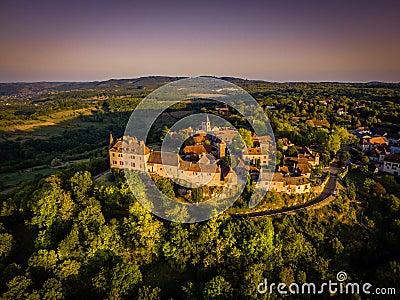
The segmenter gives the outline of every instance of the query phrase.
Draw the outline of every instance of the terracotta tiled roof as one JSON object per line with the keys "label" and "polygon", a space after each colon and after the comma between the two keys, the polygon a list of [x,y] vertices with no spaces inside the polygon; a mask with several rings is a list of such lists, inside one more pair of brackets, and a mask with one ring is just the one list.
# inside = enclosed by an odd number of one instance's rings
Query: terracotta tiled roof
{"label": "terracotta tiled roof", "polygon": [[177,166],[178,164],[178,160],[179,162],[182,160],[178,155],[174,153],[171,153],[165,152],[162,156],[160,151],[153,151],[152,153],[151,151],[149,158],[147,162],[149,164],[160,164],[172,166]]}
{"label": "terracotta tiled roof", "polygon": [[285,157],[284,160],[284,164],[308,164],[308,159],[303,157],[300,157],[300,154],[299,157]]}
{"label": "terracotta tiled roof", "polygon": [[282,143],[284,147],[285,146],[289,146],[292,145],[292,144],[288,138],[280,138],[276,141]]}
{"label": "terracotta tiled roof", "polygon": [[289,168],[288,166],[283,166],[279,168],[279,171],[283,173],[288,174],[290,173]]}
{"label": "terracotta tiled roof", "polygon": [[296,171],[297,169],[300,173],[301,174],[309,174],[311,172],[310,167],[308,163],[304,164],[301,163],[296,166]]}
{"label": "terracotta tiled roof", "polygon": [[273,180],[271,181],[279,182],[283,182],[285,186],[286,185],[298,185],[309,184],[310,182],[307,178],[303,176],[291,177],[287,177],[283,176],[280,172],[275,172],[273,176]]}
{"label": "terracotta tiled roof", "polygon": [[306,122],[307,124],[312,125],[316,127],[325,126],[329,126],[329,122],[326,120],[307,120]]}
{"label": "terracotta tiled roof", "polygon": [[388,141],[386,137],[374,137],[370,139],[369,142],[371,144],[379,144],[379,145],[383,144],[388,143]]}
{"label": "terracotta tiled roof", "polygon": [[211,153],[212,149],[212,147],[208,145],[195,145],[193,146],[186,146],[183,150],[185,154],[196,154],[198,155],[207,153]]}
{"label": "terracotta tiled roof", "polygon": [[114,141],[114,143],[110,145],[110,151],[118,152],[122,153],[123,149],[129,153],[134,153],[140,155],[146,155],[150,153],[150,149],[145,145],[144,146],[144,142],[138,142],[136,138],[128,137],[123,138],[121,137]]}
{"label": "terracotta tiled roof", "polygon": [[192,138],[195,143],[203,143],[201,142],[205,141],[205,135],[203,134],[197,134],[192,137]]}
{"label": "terracotta tiled roof", "polygon": [[217,173],[219,173],[221,172],[220,167],[214,164],[203,164],[193,163],[186,161],[181,160],[179,164],[179,169],[184,171],[197,172]]}

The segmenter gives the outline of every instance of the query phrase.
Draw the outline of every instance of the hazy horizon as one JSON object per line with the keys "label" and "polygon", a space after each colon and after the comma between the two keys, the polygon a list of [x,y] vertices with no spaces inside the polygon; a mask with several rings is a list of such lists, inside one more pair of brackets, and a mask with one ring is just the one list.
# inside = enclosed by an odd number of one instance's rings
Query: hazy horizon
{"label": "hazy horizon", "polygon": [[327,83],[350,84],[355,84],[359,83],[361,84],[376,83],[399,84],[400,81],[382,81],[378,80],[364,81],[309,81],[311,80],[279,81],[268,80],[257,78],[245,78],[233,76],[225,75],[218,76],[214,75],[200,75],[196,76],[174,75],[156,75],[133,76],[132,77],[110,78],[94,80],[50,80],[28,81],[0,81],[0,84],[24,84],[47,83],[81,83],[102,82],[106,82],[112,80],[130,80],[142,78],[157,77],[165,77],[172,78],[176,77],[178,78],[201,77],[229,78],[253,81],[261,81],[271,83]]}

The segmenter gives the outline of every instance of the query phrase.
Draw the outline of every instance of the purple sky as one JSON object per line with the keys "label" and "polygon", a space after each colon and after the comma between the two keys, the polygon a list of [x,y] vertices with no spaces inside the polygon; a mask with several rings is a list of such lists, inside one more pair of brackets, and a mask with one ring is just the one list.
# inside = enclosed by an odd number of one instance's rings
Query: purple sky
{"label": "purple sky", "polygon": [[21,81],[77,81],[100,80],[112,78],[128,78],[151,75],[194,76],[203,75],[232,76],[273,81],[400,81],[400,1],[277,1],[153,1],[75,1],[15,1],[2,1],[0,5],[0,82]]}

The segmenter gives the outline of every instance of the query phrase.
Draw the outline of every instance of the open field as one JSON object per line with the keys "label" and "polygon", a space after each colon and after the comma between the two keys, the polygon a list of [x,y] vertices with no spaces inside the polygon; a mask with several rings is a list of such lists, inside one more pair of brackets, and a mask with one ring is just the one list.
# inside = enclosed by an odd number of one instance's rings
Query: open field
{"label": "open field", "polygon": [[8,140],[19,141],[23,141],[29,139],[47,139],[52,136],[59,136],[65,129],[86,128],[96,126],[96,128],[108,126],[109,122],[88,122],[81,119],[80,116],[89,116],[97,114],[94,108],[84,108],[82,109],[62,111],[39,117],[38,120],[28,120],[22,124],[0,127],[0,141]]}
{"label": "open field", "polygon": [[0,180],[4,182],[6,188],[15,186],[21,183],[22,182],[33,180],[38,177],[45,176],[49,175],[58,171],[58,169],[56,168],[44,167],[43,168],[30,171],[29,170],[25,170],[17,172],[1,174],[0,176]]}
{"label": "open field", "polygon": [[88,115],[92,114],[92,108],[81,108],[83,109],[71,110],[61,111],[50,114],[46,116],[41,116],[36,120],[31,120],[23,121],[22,124],[18,124],[7,126],[1,126],[0,129],[7,132],[26,131],[36,127],[52,126],[63,121],[78,117],[81,115]]}

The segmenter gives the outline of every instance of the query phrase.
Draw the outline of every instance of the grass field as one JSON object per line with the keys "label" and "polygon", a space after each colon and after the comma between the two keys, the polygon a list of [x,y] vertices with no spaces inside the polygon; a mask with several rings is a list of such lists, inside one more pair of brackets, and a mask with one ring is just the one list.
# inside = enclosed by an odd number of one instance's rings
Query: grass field
{"label": "grass field", "polygon": [[92,114],[92,108],[82,108],[84,109],[70,110],[62,111],[53,113],[45,116],[41,116],[36,120],[27,120],[22,122],[22,124],[18,124],[7,126],[0,126],[0,129],[7,132],[9,131],[13,132],[18,131],[26,131],[32,129],[36,127],[40,127],[56,125],[56,124],[69,119],[75,118],[81,115],[88,115]]}
{"label": "grass field", "polygon": [[7,126],[0,126],[0,141],[8,140],[21,141],[28,139],[46,139],[52,136],[62,135],[61,134],[65,129],[86,128],[94,126],[97,128],[101,127],[105,127],[109,124],[106,122],[99,122],[95,123],[81,120],[79,117],[83,115],[92,115],[96,113],[94,108],[85,108],[83,109],[62,111],[39,117],[38,120],[28,120],[22,124]]}
{"label": "grass field", "polygon": [[43,168],[30,171],[26,170],[17,172],[0,174],[0,181],[1,181],[5,184],[4,188],[15,186],[22,182],[27,181],[33,180],[38,177],[45,176],[49,175],[58,171],[58,169],[47,167],[43,167]]}

